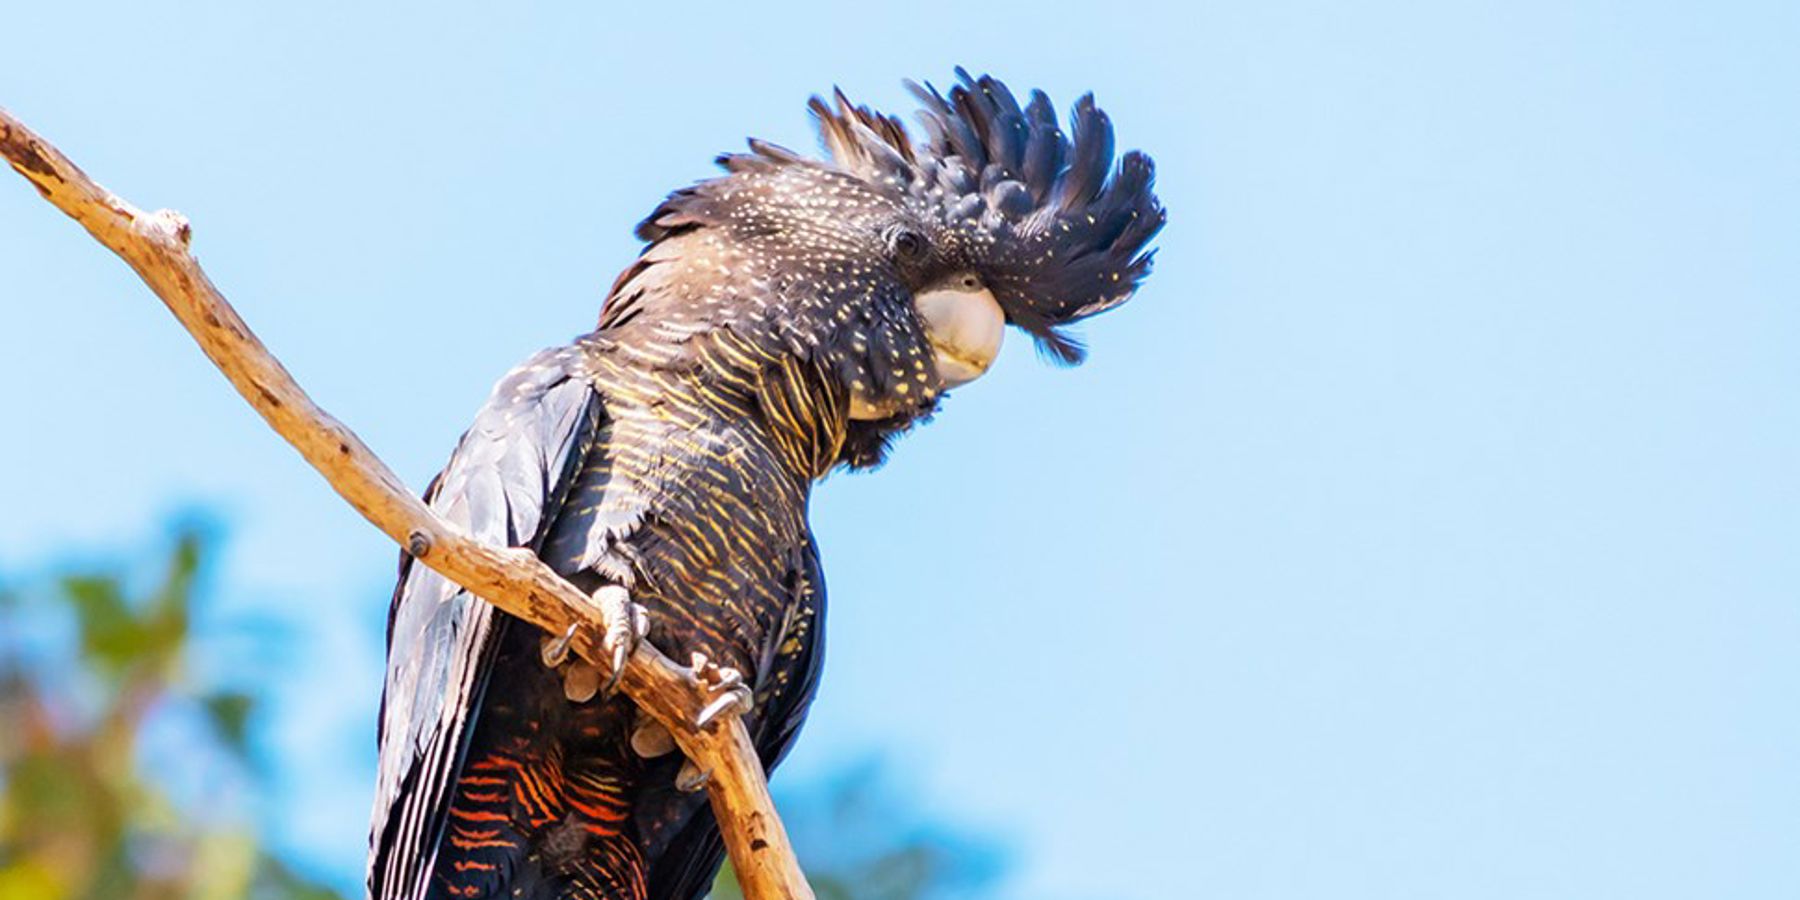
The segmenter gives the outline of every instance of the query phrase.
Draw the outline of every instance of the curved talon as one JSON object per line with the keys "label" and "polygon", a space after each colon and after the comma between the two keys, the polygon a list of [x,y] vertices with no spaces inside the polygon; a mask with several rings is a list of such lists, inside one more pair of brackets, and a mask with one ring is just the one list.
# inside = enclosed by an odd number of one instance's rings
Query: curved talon
{"label": "curved talon", "polygon": [[714,700],[698,715],[695,728],[704,729],[722,714],[730,712],[740,715],[749,712],[752,707],[752,693],[748,687],[738,684],[727,688],[725,693]]}
{"label": "curved talon", "polygon": [[546,637],[541,647],[540,655],[542,663],[548,668],[556,668],[567,660],[572,640],[579,627],[579,623],[571,623],[562,635],[558,637]]}
{"label": "curved talon", "polygon": [[691,654],[692,670],[698,683],[710,693],[717,695],[697,716],[694,728],[703,729],[723,714],[729,712],[740,715],[749,711],[753,706],[753,693],[745,683],[741,672],[735,668],[713,664],[704,653],[696,651]]}
{"label": "curved talon", "polygon": [[698,791],[705,787],[710,779],[711,770],[702,771],[692,760],[685,760],[675,779],[675,785],[678,790],[690,793]]}
{"label": "curved talon", "polygon": [[622,678],[626,662],[632,648],[622,643],[614,648],[611,663],[611,670],[604,688],[604,693],[609,696],[615,692]]}
{"label": "curved talon", "polygon": [[608,697],[617,689],[627,662],[640,636],[640,620],[647,618],[642,609],[632,602],[628,591],[623,586],[610,584],[593,591],[592,598],[599,609],[606,624],[606,631],[602,641],[603,648],[609,652],[610,669],[603,691]]}

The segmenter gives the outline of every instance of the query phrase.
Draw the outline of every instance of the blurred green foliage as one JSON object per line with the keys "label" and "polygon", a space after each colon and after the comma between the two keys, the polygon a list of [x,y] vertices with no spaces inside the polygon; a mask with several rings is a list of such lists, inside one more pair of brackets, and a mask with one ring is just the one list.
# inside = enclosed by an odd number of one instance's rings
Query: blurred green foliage
{"label": "blurred green foliage", "polygon": [[[0,900],[342,900],[342,894],[302,876],[260,842],[245,810],[220,809],[216,790],[198,802],[171,789],[178,782],[240,782],[255,795],[265,773],[250,758],[250,736],[256,700],[243,686],[202,686],[192,671],[199,652],[193,627],[197,586],[214,546],[201,529],[177,529],[160,561],[144,571],[90,568],[17,590],[0,589]],[[819,900],[904,900],[979,895],[999,874],[999,854],[984,842],[922,817],[875,761],[776,794],[786,822]],[[146,751],[153,735],[174,730],[175,761]],[[727,865],[710,896],[723,900],[742,898]]]}
{"label": "blurred green foliage", "polygon": [[154,719],[208,723],[183,737],[185,752],[210,776],[221,761],[245,781],[258,777],[246,753],[253,699],[239,689],[198,689],[188,676],[195,585],[208,544],[199,531],[183,529],[174,538],[160,577],[150,589],[134,596],[131,577],[110,573],[68,574],[40,588],[0,593],[0,900],[237,900],[336,900],[340,895],[302,877],[260,845],[244,815],[183,808],[146,768],[141,747],[147,724]]}

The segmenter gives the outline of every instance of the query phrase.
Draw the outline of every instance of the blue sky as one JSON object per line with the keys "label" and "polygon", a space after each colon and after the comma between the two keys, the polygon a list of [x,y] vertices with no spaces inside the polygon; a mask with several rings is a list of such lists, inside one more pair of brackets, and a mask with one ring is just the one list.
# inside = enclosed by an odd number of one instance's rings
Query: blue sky
{"label": "blue sky", "polygon": [[[1788,4],[1553,3],[1070,6],[942,4],[685,7],[286,4],[27,4],[9,13],[0,100],[128,199],[185,211],[210,274],[313,394],[418,486],[438,467],[494,379],[521,357],[590,327],[605,287],[635,253],[630,224],[748,134],[811,148],[804,99],[837,83],[865,102],[905,111],[902,77],[945,79],[958,62],[1048,90],[1061,105],[1093,88],[1129,145],[1154,153],[1170,218],[1155,275],[1134,303],[1087,326],[1093,361],[1071,372],[1040,365],[1022,340],[875,475],[831,478],[814,501],[833,601],[826,683],[792,777],[874,751],[892,760],[930,813],[1005,836],[1014,857],[1007,898],[1790,897],[1799,892],[1800,472],[1800,262],[1800,118],[1800,9]],[[309,640],[298,658],[258,663],[281,686],[270,743],[299,816],[269,826],[314,865],[353,884],[360,867],[391,550],[251,415],[128,271],[18,182],[0,188],[0,391],[8,417],[0,454],[0,572],[142,538],[184,508],[216,509],[234,534],[220,575],[230,616],[278,615]]]}

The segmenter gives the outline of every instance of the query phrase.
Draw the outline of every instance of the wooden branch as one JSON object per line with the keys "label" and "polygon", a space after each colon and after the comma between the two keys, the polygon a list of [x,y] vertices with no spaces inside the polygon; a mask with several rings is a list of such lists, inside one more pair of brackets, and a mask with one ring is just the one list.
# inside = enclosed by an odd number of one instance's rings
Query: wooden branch
{"label": "wooden branch", "polygon": [[[174,314],[248,403],[324,477],[331,487],[368,520],[422,562],[501,609],[559,635],[578,622],[573,651],[604,669],[610,664],[598,641],[606,626],[592,603],[528,550],[487,546],[436,515],[347,427],[316,406],[212,284],[189,251],[190,227],[183,215],[166,209],[147,214],[95,183],[59,151],[0,108],[0,154],[52,204],[81,224],[101,243],[125,260]],[[693,724],[712,697],[688,669],[677,665],[645,641],[639,641],[620,682],[629,697],[667,727],[684,753],[711,774],[707,789],[740,883],[748,900],[812,897],[772,802],[760,762],[741,718],[727,714],[701,730]]]}

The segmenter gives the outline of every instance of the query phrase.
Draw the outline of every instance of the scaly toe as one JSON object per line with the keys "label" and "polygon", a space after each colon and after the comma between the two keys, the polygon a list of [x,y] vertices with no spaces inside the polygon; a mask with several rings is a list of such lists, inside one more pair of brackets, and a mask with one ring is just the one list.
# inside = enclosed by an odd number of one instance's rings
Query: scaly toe
{"label": "scaly toe", "polygon": [[685,760],[675,779],[675,785],[679,790],[690,793],[698,791],[705,787],[710,779],[710,770],[703,771],[691,760]]}
{"label": "scaly toe", "polygon": [[601,587],[592,594],[592,598],[606,623],[606,631],[601,644],[607,653],[610,668],[603,692],[609,696],[616,690],[628,660],[641,636],[647,618],[641,607],[631,601],[629,592],[623,586],[610,584]]}
{"label": "scaly toe", "polygon": [[640,712],[630,739],[631,748],[641,757],[652,758],[663,756],[675,750],[677,745],[669,731],[651,717]]}
{"label": "scaly toe", "polygon": [[568,665],[563,672],[563,687],[566,699],[578,703],[584,703],[592,699],[598,694],[601,680],[601,669],[582,660],[576,660]]}

